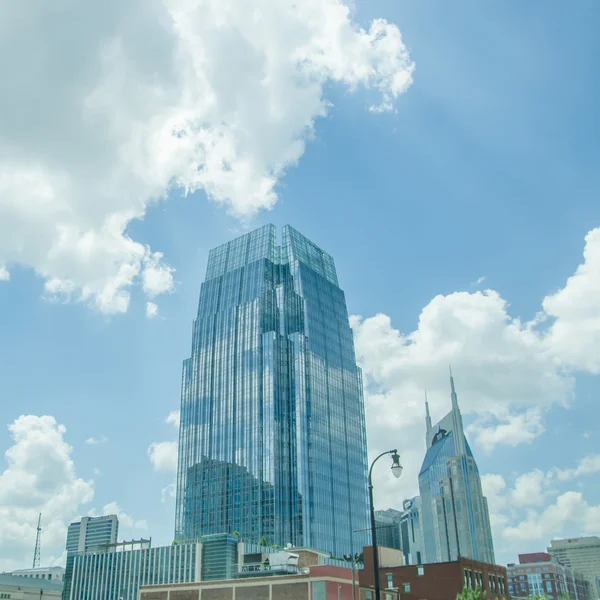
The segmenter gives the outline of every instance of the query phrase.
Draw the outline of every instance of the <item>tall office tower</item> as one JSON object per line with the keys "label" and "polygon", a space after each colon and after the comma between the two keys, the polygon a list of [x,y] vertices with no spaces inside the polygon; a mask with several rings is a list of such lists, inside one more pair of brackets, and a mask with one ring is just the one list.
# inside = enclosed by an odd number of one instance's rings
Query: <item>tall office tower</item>
{"label": "tall office tower", "polygon": [[385,510],[379,510],[375,511],[375,522],[377,530],[377,542],[378,546],[396,549],[402,549],[400,535],[400,524],[401,512],[394,509],[387,509]]}
{"label": "tall office tower", "polygon": [[307,546],[339,555],[359,551],[366,536],[352,532],[368,528],[366,435],[361,373],[357,367],[344,294],[339,287],[333,258],[288,225],[283,228],[282,245],[277,245],[275,225],[267,225],[210,251],[193,331],[191,356],[183,365],[175,535],[177,540],[193,540],[207,534],[236,533],[245,541],[281,545]]}
{"label": "tall office tower", "polygon": [[440,422],[433,427],[426,400],[426,430],[427,452],[419,474],[419,485],[422,507],[422,515],[425,561],[430,563],[453,561],[460,557],[491,564],[495,561],[487,500],[483,495],[478,468],[465,435],[453,377],[450,373],[452,409]]}
{"label": "tall office tower", "polygon": [[551,545],[548,549],[548,553],[560,563],[581,573],[589,583],[589,589],[592,600],[598,600],[600,597],[600,537],[594,536],[576,538],[566,539],[556,539],[551,541]]}
{"label": "tall office tower", "polygon": [[98,517],[83,517],[80,521],[74,522],[69,525],[67,533],[66,548],[66,552],[82,552],[94,547],[107,544],[116,543],[118,532],[118,519],[116,515],[107,515]]}
{"label": "tall office tower", "polygon": [[403,511],[400,516],[400,525],[401,547],[404,555],[405,565],[422,565],[424,561],[424,544],[422,526],[421,499],[419,495],[413,498],[405,500],[403,504]]}

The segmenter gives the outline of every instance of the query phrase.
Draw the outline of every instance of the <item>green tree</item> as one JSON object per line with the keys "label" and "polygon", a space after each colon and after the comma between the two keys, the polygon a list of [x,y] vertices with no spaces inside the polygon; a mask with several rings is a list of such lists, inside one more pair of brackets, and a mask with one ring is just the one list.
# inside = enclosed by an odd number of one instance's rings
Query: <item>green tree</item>
{"label": "green tree", "polygon": [[265,547],[269,546],[268,545],[268,541],[266,537],[264,536],[262,536],[259,541],[259,545]]}
{"label": "green tree", "polygon": [[478,587],[475,588],[465,587],[461,593],[457,594],[456,600],[487,600],[486,592]]}
{"label": "green tree", "polygon": [[240,534],[237,530],[233,532],[233,536],[238,537],[240,536]]}

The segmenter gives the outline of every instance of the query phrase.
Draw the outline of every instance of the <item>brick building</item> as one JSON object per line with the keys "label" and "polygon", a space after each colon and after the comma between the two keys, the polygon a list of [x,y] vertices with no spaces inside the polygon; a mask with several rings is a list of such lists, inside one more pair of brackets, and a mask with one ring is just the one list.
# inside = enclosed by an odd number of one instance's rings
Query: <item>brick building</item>
{"label": "brick building", "polygon": [[[325,565],[305,567],[296,573],[268,575],[264,572],[259,572],[248,578],[240,577],[235,579],[187,584],[172,584],[141,587],[139,600],[342,600],[353,600],[352,569]],[[359,598],[358,576],[355,577],[356,597]]]}
{"label": "brick building", "polygon": [[[380,567],[380,585],[382,592],[382,598],[386,590],[397,590],[402,600],[456,600],[456,596],[466,587],[479,587],[486,591],[488,599],[509,599],[506,567],[496,565],[492,565],[468,559],[461,558],[456,561],[443,563],[436,563],[414,566]],[[364,569],[359,572],[359,576],[361,588],[366,587],[370,588],[374,585],[373,576],[373,555],[371,547],[364,547]],[[370,596],[366,593],[360,595],[368,600]]]}
{"label": "brick building", "polygon": [[549,554],[544,552],[519,554],[519,564],[509,564],[507,570],[509,590],[511,596],[528,598],[534,596],[546,596],[551,600],[556,600],[565,593],[572,600],[589,600],[590,596],[588,583],[583,575],[572,569],[561,564]]}

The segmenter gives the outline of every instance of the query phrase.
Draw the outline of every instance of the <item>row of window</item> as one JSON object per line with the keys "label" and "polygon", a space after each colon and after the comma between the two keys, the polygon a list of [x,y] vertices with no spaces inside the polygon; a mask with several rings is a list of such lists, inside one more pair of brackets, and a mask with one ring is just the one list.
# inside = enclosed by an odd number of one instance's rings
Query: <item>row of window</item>
{"label": "row of window", "polygon": [[[464,585],[468,588],[476,588],[485,589],[484,583],[483,572],[478,571],[474,571],[470,569],[464,569]],[[503,577],[493,574],[488,574],[489,591],[494,594],[506,595],[506,583]]]}

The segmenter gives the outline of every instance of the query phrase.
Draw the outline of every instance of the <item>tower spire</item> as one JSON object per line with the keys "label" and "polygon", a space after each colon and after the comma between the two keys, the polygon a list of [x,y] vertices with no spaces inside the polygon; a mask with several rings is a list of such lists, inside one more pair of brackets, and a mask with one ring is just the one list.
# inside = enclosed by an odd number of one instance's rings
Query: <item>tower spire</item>
{"label": "tower spire", "polygon": [[36,541],[34,552],[33,564],[33,568],[39,568],[41,562],[40,558],[41,552],[41,514],[40,512],[38,519]]}
{"label": "tower spire", "polygon": [[452,419],[454,443],[455,454],[458,456],[466,455],[466,445],[462,417],[459,406],[451,366],[449,366],[451,392],[452,408]]}
{"label": "tower spire", "polygon": [[427,393],[426,389],[425,391],[425,398],[426,420],[426,429],[428,439],[432,429],[432,424],[429,407]]}
{"label": "tower spire", "polygon": [[452,372],[451,365],[449,365],[449,372],[450,378],[451,392],[452,408],[458,410],[459,410],[457,397],[454,380]]}

